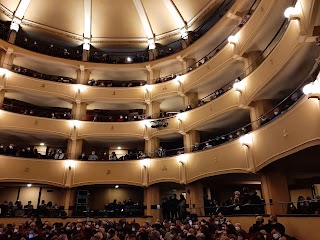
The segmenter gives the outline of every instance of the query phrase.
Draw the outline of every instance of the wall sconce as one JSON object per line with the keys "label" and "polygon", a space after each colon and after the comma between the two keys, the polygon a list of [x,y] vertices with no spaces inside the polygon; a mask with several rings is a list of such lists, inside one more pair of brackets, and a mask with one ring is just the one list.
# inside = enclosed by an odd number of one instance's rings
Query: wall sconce
{"label": "wall sconce", "polygon": [[179,112],[176,116],[179,121],[184,121],[186,118],[186,113],[184,112],[180,113]]}
{"label": "wall sconce", "polygon": [[80,127],[81,123],[79,120],[70,120],[70,124],[72,128],[73,127],[75,129]]}
{"label": "wall sconce", "polygon": [[141,161],[141,166],[144,168],[148,168],[150,165],[150,159],[144,159],[142,160]]}
{"label": "wall sconce", "polygon": [[151,125],[151,121],[147,120],[143,120],[142,122],[141,120],[141,126],[144,127],[151,127],[152,123]]}
{"label": "wall sconce", "polygon": [[75,91],[79,92],[77,93],[84,92],[86,87],[84,85],[80,84],[76,84],[74,85]]}
{"label": "wall sconce", "polygon": [[235,45],[238,41],[239,40],[237,35],[232,35],[228,37],[228,42]]}
{"label": "wall sconce", "polygon": [[0,68],[0,76],[3,76],[7,74],[8,73],[8,69],[2,68]]}
{"label": "wall sconce", "polygon": [[300,13],[301,13],[297,5],[295,6],[297,7],[289,7],[284,11],[284,15],[287,19],[292,20],[299,20],[300,18]]}
{"label": "wall sconce", "polygon": [[240,137],[240,142],[241,144],[246,146],[249,147],[249,146],[252,142],[252,138],[251,135],[247,134],[244,135]]}
{"label": "wall sconce", "polygon": [[243,92],[245,88],[245,84],[243,80],[241,81],[237,81],[233,84],[233,88],[234,90],[242,93]]}
{"label": "wall sconce", "polygon": [[178,75],[175,79],[177,84],[179,84],[183,83],[183,77],[180,75]]}
{"label": "wall sconce", "polygon": [[185,40],[188,39],[188,32],[186,28],[185,27],[180,30],[181,38]]}
{"label": "wall sconce", "polygon": [[150,92],[152,90],[152,86],[147,84],[143,86],[143,87],[146,92]]}
{"label": "wall sconce", "polygon": [[65,165],[65,166],[69,168],[69,170],[70,170],[75,167],[75,161],[73,160],[66,160]]}
{"label": "wall sconce", "polygon": [[320,84],[317,82],[320,80],[316,80],[316,81],[310,83],[304,86],[302,90],[304,94],[308,96],[308,98],[318,98],[316,99],[320,100]]}
{"label": "wall sconce", "polygon": [[177,159],[179,163],[184,164],[187,162],[188,157],[189,156],[185,154],[181,154],[177,156]]}

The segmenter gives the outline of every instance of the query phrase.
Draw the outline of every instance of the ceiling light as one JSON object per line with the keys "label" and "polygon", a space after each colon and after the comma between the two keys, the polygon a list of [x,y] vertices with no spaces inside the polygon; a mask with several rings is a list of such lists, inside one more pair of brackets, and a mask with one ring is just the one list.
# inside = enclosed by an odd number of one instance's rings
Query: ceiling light
{"label": "ceiling light", "polygon": [[119,185],[115,185],[116,190],[118,187],[119,189]]}
{"label": "ceiling light", "polygon": [[46,144],[44,143],[40,143],[40,146],[44,146]]}
{"label": "ceiling light", "polygon": [[132,62],[132,58],[131,57],[127,57],[127,62]]}
{"label": "ceiling light", "polygon": [[121,150],[119,149],[121,149],[120,145],[117,149]]}
{"label": "ceiling light", "polygon": [[29,188],[32,187],[32,184],[28,183],[30,184],[27,184],[28,189]]}
{"label": "ceiling light", "polygon": [[148,42],[149,50],[155,49],[156,47],[155,43],[153,39],[149,39]]}

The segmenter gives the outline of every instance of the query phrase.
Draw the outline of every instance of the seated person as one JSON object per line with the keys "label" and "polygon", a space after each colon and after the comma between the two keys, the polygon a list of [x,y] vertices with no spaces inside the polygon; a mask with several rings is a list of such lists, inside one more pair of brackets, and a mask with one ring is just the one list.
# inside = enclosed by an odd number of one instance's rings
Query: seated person
{"label": "seated person", "polygon": [[274,229],[278,231],[281,235],[281,236],[285,235],[285,228],[282,224],[277,222],[277,216],[273,215],[270,215],[268,222],[269,223],[265,225],[265,228],[268,233],[271,233]]}
{"label": "seated person", "polygon": [[202,149],[200,149],[200,144],[197,142],[196,142],[192,150],[192,152],[198,151]]}
{"label": "seated person", "polygon": [[213,147],[209,142],[206,142],[204,147],[203,150],[210,149]]}
{"label": "seated person", "polygon": [[88,158],[85,153],[83,153],[79,156],[78,160],[88,160]]}
{"label": "seated person", "polygon": [[118,160],[118,159],[115,152],[112,152],[110,156],[109,155],[109,160]]}
{"label": "seated person", "polygon": [[99,158],[96,154],[95,151],[92,151],[88,158],[88,160],[95,160],[93,161],[98,160],[99,160]]}
{"label": "seated person", "polygon": [[262,230],[266,230],[266,228],[264,224],[263,225],[264,221],[264,218],[261,216],[257,216],[256,219],[256,223],[251,226],[249,230],[249,233],[254,234],[261,231]]}
{"label": "seated person", "polygon": [[166,150],[161,147],[163,146],[160,146],[156,152],[157,152],[158,157],[160,157],[161,158],[166,156]]}

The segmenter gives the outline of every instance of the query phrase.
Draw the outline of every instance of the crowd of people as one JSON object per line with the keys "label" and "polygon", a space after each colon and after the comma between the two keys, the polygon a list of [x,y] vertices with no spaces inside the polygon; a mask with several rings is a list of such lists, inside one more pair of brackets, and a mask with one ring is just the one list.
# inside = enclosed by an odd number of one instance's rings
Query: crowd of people
{"label": "crowd of people", "polygon": [[147,83],[144,81],[124,81],[126,82],[120,81],[102,80],[96,80],[92,79],[87,82],[87,84],[90,86],[108,87],[132,87],[143,86]]}
{"label": "crowd of people", "polygon": [[84,221],[79,220],[64,223],[60,222],[51,223],[49,220],[42,222],[40,217],[32,217],[24,223],[14,224],[0,225],[0,240],[67,240],[71,239],[78,240],[291,240],[296,239],[286,234],[284,225],[278,222],[276,216],[270,216],[267,224],[263,224],[265,220],[260,215],[256,219],[256,223],[253,224],[248,231],[242,228],[240,223],[232,223],[232,221],[219,213],[217,216],[213,215],[207,220],[204,219],[200,220],[196,217],[191,218],[188,215],[185,220],[180,220],[172,221],[165,219],[162,223],[159,219],[153,222],[147,221],[141,224],[141,225],[134,220],[128,221],[125,219],[121,219],[117,222],[113,220],[102,220],[96,219],[92,220],[88,219]]}
{"label": "crowd of people", "polygon": [[[17,200],[14,204],[11,200],[9,202],[5,200],[1,205],[0,203],[0,216],[3,217],[29,217],[35,215],[45,217],[56,217],[60,216],[61,217],[66,216],[66,212],[62,209],[59,209],[59,206],[50,201],[46,203],[45,200],[42,200],[38,207],[34,208],[32,201],[27,201],[29,202],[25,205],[19,200]],[[1,240],[1,235],[0,238]]]}
{"label": "crowd of people", "polygon": [[36,40],[22,34],[17,34],[15,42],[16,45],[26,49],[44,54],[62,58],[77,60],[82,60],[82,45],[77,47],[74,47],[60,46],[57,44],[45,42],[40,40]]}
{"label": "crowd of people", "polygon": [[65,159],[67,158],[67,154],[63,153],[64,152],[60,149],[50,149],[46,154],[42,154],[38,152],[38,149],[32,146],[31,148],[30,146],[24,147],[18,146],[14,144],[8,144],[6,148],[3,144],[0,144],[0,155],[4,155],[14,157],[28,158],[47,159],[53,159],[60,160]]}
{"label": "crowd of people", "polygon": [[68,83],[72,84],[76,82],[76,80],[72,78],[68,77],[52,75],[44,74],[37,71],[32,70],[27,68],[14,65],[12,67],[12,71],[16,73],[31,77],[41,79],[58,82],[64,83]]}
{"label": "crowd of people", "polygon": [[78,158],[78,160],[99,161],[97,160],[106,161],[108,160],[113,161],[132,160],[143,159],[147,158],[147,157],[143,151],[139,151],[135,152],[134,151],[130,151],[126,154],[121,156],[116,156],[118,155],[114,152],[110,152],[112,153],[110,155],[108,151],[105,151],[100,154],[96,153],[96,151],[92,151],[90,154],[82,153]]}

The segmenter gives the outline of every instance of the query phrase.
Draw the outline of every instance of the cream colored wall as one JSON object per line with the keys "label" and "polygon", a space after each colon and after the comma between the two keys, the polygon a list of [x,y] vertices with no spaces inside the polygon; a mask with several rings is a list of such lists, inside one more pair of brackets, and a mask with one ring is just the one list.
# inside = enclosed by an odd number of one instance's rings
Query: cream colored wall
{"label": "cream colored wall", "polygon": [[115,199],[119,202],[124,202],[122,201],[127,200],[130,198],[135,202],[139,202],[137,201],[143,202],[143,189],[141,188],[125,188],[120,186],[119,188],[93,188],[89,190],[90,192],[90,198],[89,202],[91,210],[92,209],[103,209],[106,204],[110,203]]}
{"label": "cream colored wall", "polygon": [[[292,202],[297,202],[299,196],[303,196],[304,198],[311,197],[312,199],[312,190],[311,188],[309,189],[300,189],[290,190],[290,197]],[[298,204],[294,203],[295,206],[298,206],[296,205]]]}
{"label": "cream colored wall", "polygon": [[19,200],[23,203],[21,204],[25,205],[29,202],[27,201],[31,201],[35,209],[37,206],[38,201],[39,193],[40,188],[38,187],[33,187],[33,186],[29,188],[27,187],[21,187],[20,191]]}
{"label": "cream colored wall", "polygon": [[[65,194],[63,189],[55,188],[42,188],[41,195],[41,201],[44,200],[46,201],[46,203],[50,201],[54,204],[56,204],[59,206],[63,206],[64,204],[64,202]],[[47,192],[47,190],[51,190],[54,192]]]}
{"label": "cream colored wall", "polygon": [[17,199],[18,193],[19,188],[17,187],[1,187],[0,190],[0,203],[3,203],[6,199],[8,202],[11,201],[14,203]]}

